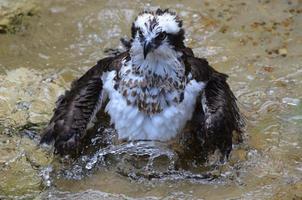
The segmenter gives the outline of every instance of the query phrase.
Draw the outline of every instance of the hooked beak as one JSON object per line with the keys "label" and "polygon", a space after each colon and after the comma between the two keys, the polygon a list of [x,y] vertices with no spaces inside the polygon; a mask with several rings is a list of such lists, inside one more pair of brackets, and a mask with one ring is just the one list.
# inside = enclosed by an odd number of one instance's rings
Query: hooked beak
{"label": "hooked beak", "polygon": [[151,51],[152,47],[152,44],[149,42],[145,42],[144,45],[144,53],[143,51],[144,55],[144,59],[146,59],[147,54]]}

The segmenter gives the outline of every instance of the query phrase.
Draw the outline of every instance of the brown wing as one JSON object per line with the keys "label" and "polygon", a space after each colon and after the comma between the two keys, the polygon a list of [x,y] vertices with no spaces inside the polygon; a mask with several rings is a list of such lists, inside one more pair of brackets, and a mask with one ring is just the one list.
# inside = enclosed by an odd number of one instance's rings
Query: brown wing
{"label": "brown wing", "polygon": [[101,80],[102,72],[118,68],[118,63],[120,62],[120,58],[124,56],[123,53],[115,58],[111,57],[100,60],[97,64],[89,70],[80,78],[72,83],[71,89],[64,94],[57,102],[57,106],[51,119],[42,136],[41,143],[49,143],[53,141],[56,151],[61,154],[65,154],[74,153],[80,145],[82,140],[85,136],[87,126],[91,119],[98,105],[102,100],[102,89],[103,85]]}
{"label": "brown wing", "polygon": [[196,80],[206,82],[206,86],[199,98],[197,102],[196,108],[191,121],[193,127],[195,127],[195,134],[199,135],[194,136],[202,145],[201,149],[206,152],[212,152],[219,148],[222,154],[228,156],[232,147],[232,139],[234,130],[235,132],[242,133],[245,123],[236,102],[237,100],[226,81],[228,76],[218,72],[211,67],[205,59],[196,58],[190,55],[187,59],[187,65],[189,65],[190,71]]}

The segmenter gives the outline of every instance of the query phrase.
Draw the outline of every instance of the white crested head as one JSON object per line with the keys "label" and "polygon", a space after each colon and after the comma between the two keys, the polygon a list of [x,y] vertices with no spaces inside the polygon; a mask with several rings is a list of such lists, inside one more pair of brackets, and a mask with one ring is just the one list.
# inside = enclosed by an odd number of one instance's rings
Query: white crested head
{"label": "white crested head", "polygon": [[168,68],[173,68],[182,64],[179,62],[179,58],[182,54],[180,50],[184,48],[184,31],[182,28],[182,22],[175,13],[165,10],[158,9],[156,12],[144,12],[139,15],[134,22],[132,26],[132,41],[130,49],[130,54],[133,64],[137,66],[152,68],[151,71],[156,70],[153,68],[158,68],[158,65],[165,66],[163,70],[168,70]]}
{"label": "white crested head", "polygon": [[135,21],[134,24],[135,27],[140,29],[143,33],[153,32],[155,34],[158,32],[165,32],[169,34],[177,34],[181,29],[181,25],[182,27],[181,21],[179,21],[177,16],[173,13],[168,11],[162,11],[160,12],[152,13],[146,12],[139,15]]}

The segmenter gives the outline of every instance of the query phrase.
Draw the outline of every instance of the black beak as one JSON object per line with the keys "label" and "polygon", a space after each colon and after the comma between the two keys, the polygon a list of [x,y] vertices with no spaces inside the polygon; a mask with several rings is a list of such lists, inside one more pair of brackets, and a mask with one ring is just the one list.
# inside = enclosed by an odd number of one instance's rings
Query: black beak
{"label": "black beak", "polygon": [[147,54],[151,51],[152,47],[152,44],[148,42],[145,42],[144,45],[144,59],[146,59]]}

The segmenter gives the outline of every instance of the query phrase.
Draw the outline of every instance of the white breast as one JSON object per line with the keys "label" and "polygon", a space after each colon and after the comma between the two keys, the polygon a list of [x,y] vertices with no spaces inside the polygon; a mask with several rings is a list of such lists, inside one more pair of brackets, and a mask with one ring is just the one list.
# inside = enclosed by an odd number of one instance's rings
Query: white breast
{"label": "white breast", "polygon": [[118,133],[119,139],[138,140],[157,140],[166,141],[176,136],[183,128],[188,120],[190,120],[195,107],[196,98],[203,89],[205,85],[203,82],[198,82],[195,80],[191,80],[186,86],[184,92],[184,99],[180,104],[167,107],[161,112],[156,114],[150,115],[139,111],[137,107],[132,105],[128,105],[125,99],[118,91],[114,89],[115,82],[114,78],[116,75],[116,71],[106,72],[102,77],[103,85],[103,90],[109,97],[109,101],[106,107],[106,112],[111,116],[111,123],[113,123]]}

